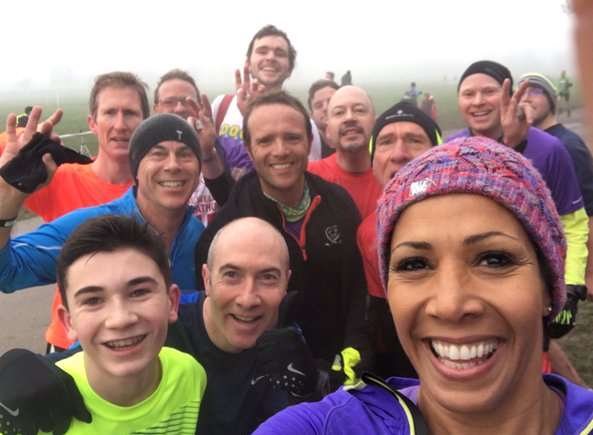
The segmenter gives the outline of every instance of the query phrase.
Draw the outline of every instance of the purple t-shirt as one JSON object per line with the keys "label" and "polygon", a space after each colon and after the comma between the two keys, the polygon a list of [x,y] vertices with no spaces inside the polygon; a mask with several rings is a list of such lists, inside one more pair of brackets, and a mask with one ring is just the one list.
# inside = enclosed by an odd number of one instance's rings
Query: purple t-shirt
{"label": "purple t-shirt", "polygon": [[290,222],[286,221],[285,229],[298,241],[300,238],[300,234],[304,219],[301,219],[295,222]]}
{"label": "purple t-shirt", "polygon": [[253,169],[253,163],[248,153],[247,152],[242,140],[228,136],[219,136],[218,139],[221,146],[224,150],[226,163],[232,175],[236,179]]}
{"label": "purple t-shirt", "polygon": [[[346,391],[342,388],[326,397],[320,402],[299,404],[285,409],[266,421],[255,431],[253,435],[345,435],[354,433],[382,435],[410,435],[407,417],[403,409],[388,391],[373,385],[368,385],[361,389]],[[555,435],[572,435],[590,432],[593,428],[593,391],[573,384],[558,375],[544,375],[544,382],[562,398],[564,407],[561,419],[555,431]],[[397,390],[416,404],[419,388],[418,379],[393,378],[387,381],[390,387]]]}
{"label": "purple t-shirt", "polygon": [[[540,173],[550,191],[558,212],[562,216],[576,211],[584,206],[582,195],[571,158],[563,144],[555,137],[539,129],[531,127],[528,132],[527,139],[527,144],[522,154],[531,161],[534,166]],[[460,137],[467,137],[471,135],[467,128],[447,138],[447,142]]]}

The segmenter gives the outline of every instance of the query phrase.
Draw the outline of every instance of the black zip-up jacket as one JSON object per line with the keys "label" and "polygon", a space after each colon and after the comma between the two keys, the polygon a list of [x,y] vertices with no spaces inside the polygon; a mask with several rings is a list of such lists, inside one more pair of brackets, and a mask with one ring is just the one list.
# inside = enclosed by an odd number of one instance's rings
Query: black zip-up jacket
{"label": "black zip-up jacket", "polygon": [[356,242],[356,230],[360,222],[360,216],[352,199],[344,189],[307,172],[305,176],[313,200],[304,220],[299,240],[295,239],[285,228],[284,217],[277,204],[263,195],[256,172],[251,172],[237,181],[227,201],[202,234],[196,248],[197,265],[205,264],[210,243],[217,231],[229,222],[238,218],[251,216],[258,217],[274,225],[283,235],[289,248],[291,275],[287,290],[300,292],[293,314],[295,321],[299,324],[315,358],[320,358],[331,364],[335,355],[348,346],[356,348],[361,354],[362,361],[358,368],[369,369],[372,360],[367,319],[367,291],[361,259]]}

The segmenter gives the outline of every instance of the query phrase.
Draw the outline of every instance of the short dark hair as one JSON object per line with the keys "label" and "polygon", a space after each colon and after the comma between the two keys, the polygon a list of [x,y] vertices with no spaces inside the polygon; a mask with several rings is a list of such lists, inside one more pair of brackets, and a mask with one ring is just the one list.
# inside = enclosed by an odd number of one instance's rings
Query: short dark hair
{"label": "short dark hair", "polygon": [[265,93],[255,98],[248,103],[243,119],[243,129],[244,143],[250,147],[251,137],[248,127],[248,122],[252,113],[256,108],[267,105],[279,104],[289,106],[302,114],[308,140],[312,143],[313,136],[311,123],[307,111],[301,102],[295,97],[284,91],[275,91],[271,92]]}
{"label": "short dark hair", "polygon": [[310,87],[308,93],[308,106],[311,111],[312,107],[312,101],[314,96],[316,92],[326,87],[332,88],[336,90],[339,89],[339,86],[334,80],[321,79],[314,82]]}
{"label": "short dark hair", "polygon": [[164,82],[175,79],[187,82],[193,87],[196,93],[196,97],[199,98],[200,97],[200,93],[196,83],[194,79],[190,74],[183,70],[175,68],[167,72],[162,76],[160,78],[155,89],[154,94],[154,105],[158,104],[159,100],[159,96],[158,96],[160,88]]}
{"label": "short dark hair", "polygon": [[89,99],[89,107],[90,113],[95,119],[98,105],[98,97],[101,91],[108,87],[125,88],[131,88],[136,91],[140,99],[143,119],[147,119],[150,114],[150,108],[147,93],[148,86],[134,74],[129,72],[114,71],[109,73],[102,74],[96,77]]}
{"label": "short dark hair", "polygon": [[[75,261],[84,256],[91,254],[116,251],[127,248],[136,250],[150,258],[156,263],[163,277],[167,288],[171,285],[171,275],[168,256],[164,243],[155,231],[146,223],[139,223],[136,219],[126,216],[105,215],[88,220],[82,224],[71,234],[62,247],[57,263],[57,282],[63,304],[67,308],[66,288],[68,287],[67,276],[68,269]],[[96,273],[110,273],[107,271],[96,271]]]}
{"label": "short dark hair", "polygon": [[293,69],[295,64],[295,62],[297,53],[286,33],[273,25],[267,25],[263,27],[254,35],[249,44],[246,55],[248,60],[250,58],[252,53],[254,44],[256,40],[268,36],[278,36],[283,38],[286,40],[288,47],[288,51],[289,69],[291,73]]}

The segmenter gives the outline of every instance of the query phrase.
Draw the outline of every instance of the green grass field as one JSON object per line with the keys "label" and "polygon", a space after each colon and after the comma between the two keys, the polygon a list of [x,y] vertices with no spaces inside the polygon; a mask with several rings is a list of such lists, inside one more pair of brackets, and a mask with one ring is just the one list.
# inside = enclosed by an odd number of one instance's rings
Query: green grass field
{"label": "green grass field", "polygon": [[[64,112],[64,116],[55,131],[59,134],[77,133],[89,130],[86,119],[88,112],[88,102],[86,97],[72,97],[63,101],[60,105]],[[26,105],[41,105],[44,110],[44,118],[58,108],[54,101],[38,97],[30,100],[22,100],[6,102],[4,101],[0,102],[0,131],[3,131],[6,123],[6,117],[9,112],[22,113]],[[97,143],[94,135],[89,135],[82,138],[84,144],[88,146],[93,153],[96,152]],[[64,141],[66,145],[78,150],[81,144],[81,138],[65,138]]]}
{"label": "green grass field", "polygon": [[[462,126],[462,122],[457,111],[456,98],[456,85],[450,82],[446,83],[429,83],[425,86],[418,86],[422,90],[430,92],[436,100],[439,115],[438,122],[445,131]],[[88,112],[88,96],[82,95],[61,98],[60,105],[64,112],[62,120],[55,130],[60,134],[75,133],[89,130],[86,119]],[[376,84],[363,84],[361,85],[369,92],[378,114],[399,101],[408,87],[407,83],[388,85],[382,83]],[[58,108],[55,99],[42,95],[8,101],[0,101],[0,131],[4,130],[7,114],[11,112],[21,113],[26,105],[42,104],[46,115]],[[92,153],[96,152],[97,141],[93,135],[89,135],[82,138],[68,138],[63,140],[65,144],[75,149],[79,149],[81,143],[87,146]],[[307,88],[301,87],[296,87],[287,89],[306,103],[307,98]],[[216,90],[207,93],[211,100],[226,90]]]}
{"label": "green grass field", "polygon": [[[593,348],[593,302],[580,303],[577,327],[566,337],[561,340],[561,345],[566,351],[571,361],[588,385],[593,386],[593,358],[590,353]],[[419,83],[419,89],[429,92],[434,95],[437,104],[439,117],[438,122],[443,130],[450,130],[461,127],[463,124],[457,110],[456,97],[456,83],[441,83],[426,84]],[[56,131],[61,134],[74,133],[88,130],[87,122],[88,106],[87,96],[80,96],[61,100],[61,106],[64,110],[64,116]],[[390,85],[380,84],[363,84],[374,102],[377,115],[399,100],[407,88],[407,83]],[[47,98],[29,99],[22,99],[11,101],[0,101],[0,131],[4,129],[6,115],[10,112],[20,113],[26,105],[39,104],[43,105],[46,115],[56,109],[56,103]],[[92,153],[96,152],[97,143],[94,134],[80,138],[70,138],[64,140],[65,144],[78,150],[83,142]],[[307,89],[303,88],[288,89],[306,103]],[[208,93],[211,99],[223,91]],[[579,104],[579,94],[575,91],[575,105]]]}

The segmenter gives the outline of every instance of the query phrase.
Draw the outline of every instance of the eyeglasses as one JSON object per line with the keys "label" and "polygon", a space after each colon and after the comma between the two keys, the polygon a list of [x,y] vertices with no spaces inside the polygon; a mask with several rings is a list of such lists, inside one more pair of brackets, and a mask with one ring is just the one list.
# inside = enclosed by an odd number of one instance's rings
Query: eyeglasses
{"label": "eyeglasses", "polygon": [[527,96],[539,96],[544,95],[545,90],[544,92],[543,88],[537,87],[530,87],[532,86],[528,87],[524,95]]}

